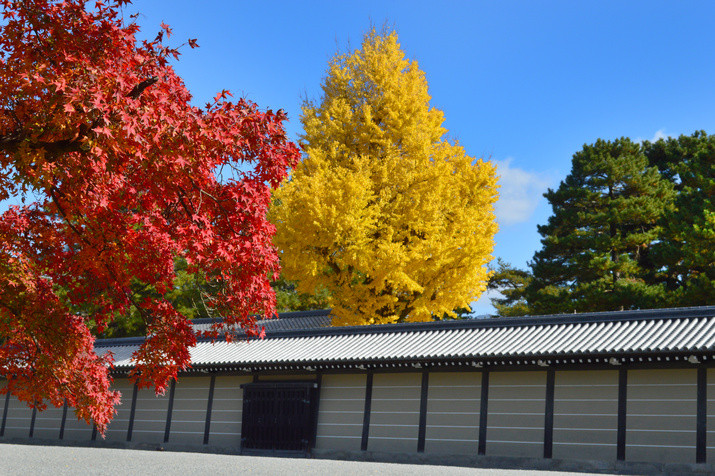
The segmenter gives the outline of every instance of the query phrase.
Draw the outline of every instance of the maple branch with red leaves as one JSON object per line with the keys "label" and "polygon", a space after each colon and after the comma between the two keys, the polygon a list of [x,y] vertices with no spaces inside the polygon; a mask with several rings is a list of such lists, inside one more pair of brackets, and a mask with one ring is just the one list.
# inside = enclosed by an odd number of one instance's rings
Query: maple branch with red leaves
{"label": "maple branch with red leaves", "polygon": [[[112,417],[119,395],[111,389],[111,355],[96,355],[90,325],[98,329],[138,311],[146,323],[147,339],[133,357],[137,364],[131,376],[141,388],[150,386],[162,393],[170,379],[190,365],[189,349],[197,340],[188,318],[165,298],[176,282],[175,258],[188,262],[185,272],[195,276],[209,276],[220,284],[220,291],[202,304],[220,311],[226,319],[207,334],[214,336],[237,325],[252,330],[255,315],[274,315],[276,300],[267,278],[278,271],[278,257],[270,239],[273,229],[266,219],[272,188],[277,186],[300,157],[297,147],[287,140],[283,127],[284,113],[263,112],[247,99],[229,103],[230,92],[223,90],[203,109],[192,106],[190,93],[168,63],[180,53],[161,42],[172,33],[167,25],[153,42],[136,41],[137,24],[122,22],[121,0],[89,5],[86,1],[0,0],[0,79],[0,198],[31,190],[38,201],[22,206],[13,206],[0,215],[0,375],[9,379],[3,390],[34,406],[70,404],[79,418],[95,423],[101,434]],[[223,184],[216,171],[248,162],[255,171]],[[130,290],[136,281],[155,291],[139,300]],[[188,40],[189,48],[198,47],[195,39]]]}

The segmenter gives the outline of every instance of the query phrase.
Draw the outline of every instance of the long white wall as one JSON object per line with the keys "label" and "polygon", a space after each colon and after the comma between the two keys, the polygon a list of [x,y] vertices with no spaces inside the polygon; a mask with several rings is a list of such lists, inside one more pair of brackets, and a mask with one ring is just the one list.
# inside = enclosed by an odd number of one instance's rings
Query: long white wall
{"label": "long white wall", "polygon": [[[696,461],[698,417],[698,398],[705,398],[706,448],[707,461],[715,462],[715,369],[700,369],[706,378],[698,393],[698,371],[695,367],[681,369],[621,370],[543,370],[521,371],[484,371],[376,372],[369,377],[364,373],[261,376],[260,381],[281,380],[320,381],[315,447],[322,450],[366,451],[452,455],[476,455],[479,451],[488,456],[549,457],[565,459],[615,461],[619,454],[619,406],[625,413],[620,433],[625,444],[620,447],[626,461],[692,463]],[[122,401],[106,435],[107,441],[133,444],[201,446],[205,444],[238,451],[241,446],[243,391],[240,386],[253,380],[248,376],[202,375],[180,377],[172,392],[159,396],[148,390],[137,391],[127,379],[117,378],[113,386],[122,392]],[[72,409],[52,408],[36,413],[32,426],[33,410],[15,398],[0,397],[0,416],[4,415],[0,442],[18,438],[61,439],[68,442],[86,442],[97,436],[90,425],[77,420]],[[549,388],[549,374],[554,384]]]}

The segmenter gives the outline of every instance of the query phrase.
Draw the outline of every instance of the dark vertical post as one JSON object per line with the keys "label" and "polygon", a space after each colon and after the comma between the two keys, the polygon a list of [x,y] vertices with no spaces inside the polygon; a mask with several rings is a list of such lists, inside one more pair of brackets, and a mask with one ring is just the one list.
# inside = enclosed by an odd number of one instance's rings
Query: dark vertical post
{"label": "dark vertical post", "polygon": [[420,409],[418,439],[417,451],[421,453],[424,452],[425,445],[426,429],[427,406],[428,400],[429,374],[428,370],[424,370],[422,374],[421,386]]}
{"label": "dark vertical post", "polygon": [[205,426],[203,444],[208,444],[209,440],[211,419],[212,407],[216,377],[215,374],[212,374],[210,384],[207,406]]}
{"label": "dark vertical post", "polygon": [[361,445],[361,450],[366,451],[368,446],[368,442],[371,410],[372,391],[373,383],[373,375],[372,371],[368,371],[366,379],[366,384],[365,399],[364,410],[363,427]]}
{"label": "dark vertical post", "polygon": [[482,373],[481,387],[480,410],[479,432],[478,449],[478,455],[484,455],[486,448],[487,426],[488,401],[489,379],[489,370],[483,370]]}
{"label": "dark vertical post", "polygon": [[552,368],[547,369],[545,413],[544,436],[544,445],[543,454],[544,458],[552,458],[553,442],[554,403],[555,387],[555,370]]}
{"label": "dark vertical post", "polygon": [[137,396],[138,392],[138,386],[135,382],[133,389],[133,392],[131,405],[129,422],[128,427],[126,441],[130,442],[132,438],[133,428],[135,416]]}
{"label": "dark vertical post", "polygon": [[170,392],[167,413],[165,430],[164,439],[164,443],[169,441],[171,425],[173,410],[174,397],[175,393],[176,380],[172,379],[170,386]]}
{"label": "dark vertical post", "polygon": [[32,411],[31,420],[29,432],[29,436],[31,439],[34,435],[34,429],[36,418],[37,408],[33,406]]}
{"label": "dark vertical post", "polygon": [[66,422],[67,413],[68,407],[66,398],[64,401],[63,410],[60,428],[59,436],[59,440],[63,440]]}
{"label": "dark vertical post", "polygon": [[91,441],[96,441],[97,433],[97,428],[96,423],[93,423],[92,435],[91,436]]}
{"label": "dark vertical post", "polygon": [[9,407],[10,394],[9,391],[6,395],[3,413],[2,423],[0,427],[0,437],[4,436],[8,411]]}
{"label": "dark vertical post", "polygon": [[627,370],[623,369],[619,370],[618,393],[617,441],[617,460],[621,461],[625,460],[626,446],[626,427],[627,405]]}
{"label": "dark vertical post", "polygon": [[700,366],[697,370],[697,401],[696,434],[696,463],[706,463],[707,438],[707,368]]}

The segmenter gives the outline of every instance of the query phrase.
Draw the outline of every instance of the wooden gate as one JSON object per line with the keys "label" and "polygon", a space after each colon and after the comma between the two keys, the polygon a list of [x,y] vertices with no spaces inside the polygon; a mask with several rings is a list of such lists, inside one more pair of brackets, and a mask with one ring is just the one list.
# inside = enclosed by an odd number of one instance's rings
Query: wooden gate
{"label": "wooden gate", "polygon": [[244,385],[241,443],[244,450],[299,451],[308,452],[314,437],[314,416],[317,385],[313,382],[257,382]]}

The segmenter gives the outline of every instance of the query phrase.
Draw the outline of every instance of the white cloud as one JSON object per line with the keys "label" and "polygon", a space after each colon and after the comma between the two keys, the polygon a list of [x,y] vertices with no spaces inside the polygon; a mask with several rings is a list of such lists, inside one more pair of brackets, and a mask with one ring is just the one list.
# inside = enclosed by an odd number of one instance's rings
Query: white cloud
{"label": "white cloud", "polygon": [[[660,129],[655,132],[655,133],[652,138],[648,139],[649,142],[655,142],[659,140],[660,139],[667,139],[671,136],[670,135],[666,133],[664,129]],[[646,140],[641,137],[637,137],[634,142],[640,143],[644,142]]]}
{"label": "white cloud", "polygon": [[496,314],[496,310],[491,303],[491,298],[501,297],[500,291],[492,290],[488,290],[483,293],[478,300],[471,303],[470,306],[472,310],[472,315],[477,316],[487,315],[491,315]]}
{"label": "white cloud", "polygon": [[529,220],[536,208],[539,201],[549,185],[549,181],[543,173],[531,172],[511,166],[512,158],[508,158],[502,161],[495,160],[500,187],[498,200],[495,207],[498,224],[505,226],[525,222]]}
{"label": "white cloud", "polygon": [[659,129],[650,140],[650,142],[654,142],[660,139],[666,139],[668,136],[663,129]]}

